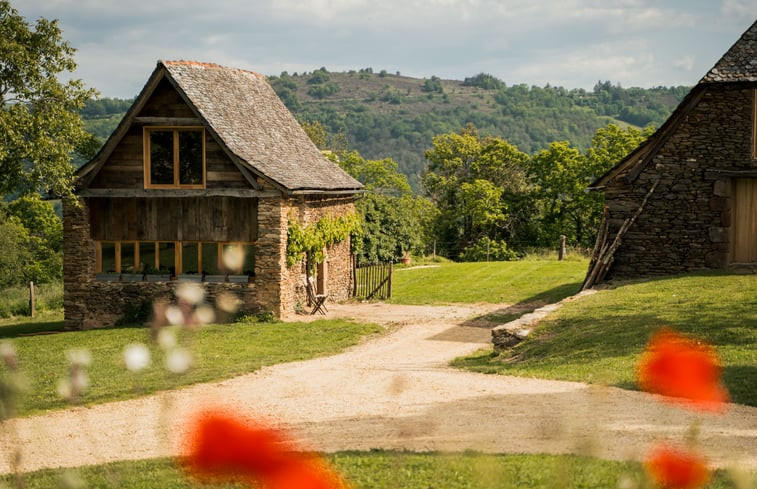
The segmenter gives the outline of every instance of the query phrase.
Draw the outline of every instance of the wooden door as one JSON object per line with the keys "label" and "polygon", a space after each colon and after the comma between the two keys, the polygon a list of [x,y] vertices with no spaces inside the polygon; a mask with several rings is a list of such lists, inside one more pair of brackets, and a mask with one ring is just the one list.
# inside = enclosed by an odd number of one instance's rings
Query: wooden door
{"label": "wooden door", "polygon": [[732,216],[731,263],[757,263],[757,179],[751,178],[744,178],[734,180],[732,204]]}

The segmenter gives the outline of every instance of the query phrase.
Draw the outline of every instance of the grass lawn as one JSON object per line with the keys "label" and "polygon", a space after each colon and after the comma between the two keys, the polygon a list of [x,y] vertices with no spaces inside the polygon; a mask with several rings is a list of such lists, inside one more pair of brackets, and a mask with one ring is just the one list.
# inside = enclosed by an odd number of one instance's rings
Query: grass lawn
{"label": "grass lawn", "polygon": [[715,346],[724,366],[724,380],[734,402],[757,406],[757,276],[728,274],[715,272],[629,283],[610,290],[606,290],[565,305],[541,324],[527,341],[501,354],[485,351],[455,361],[453,365],[481,372],[582,381],[634,388],[634,367],[651,334],[660,327],[669,326],[683,333],[703,340]]}
{"label": "grass lawn", "polygon": [[[357,343],[364,336],[377,333],[382,330],[380,326],[339,320],[322,320],[309,323],[239,323],[205,326],[193,333],[180,331],[178,344],[190,347],[194,357],[193,367],[183,375],[169,374],[163,366],[163,352],[151,341],[149,329],[144,327],[118,327],[86,331],[33,334],[46,331],[59,331],[63,326],[61,313],[45,315],[38,320],[0,320],[0,341],[10,341],[16,349],[22,371],[28,382],[28,389],[20,399],[19,414],[26,414],[66,406],[65,402],[57,393],[57,383],[67,375],[68,366],[64,351],[82,348],[91,351],[92,363],[88,370],[90,384],[83,398],[83,403],[99,403],[135,397],[153,392],[195,383],[217,380],[251,372],[267,365],[305,359],[335,353]],[[123,352],[125,346],[136,341],[150,346],[152,364],[147,370],[132,374],[125,367]]]}
{"label": "grass lawn", "polygon": [[[445,489],[574,488],[652,487],[644,484],[644,474],[640,464],[632,462],[616,462],[576,456],[528,455],[492,455],[472,453],[452,454],[371,451],[373,452],[344,452],[328,455],[328,459],[355,489]],[[44,470],[24,475],[24,481],[28,489],[57,487],[63,477],[85,481],[84,487],[152,488],[171,489],[199,487],[211,487],[187,478],[171,459],[155,459],[85,467],[68,470]],[[734,487],[727,472],[718,471],[704,488],[717,489]],[[229,489],[249,487],[241,484],[213,484],[212,487]],[[12,480],[8,475],[3,480],[9,484]]]}
{"label": "grass lawn", "polygon": [[577,292],[582,282],[589,262],[582,258],[574,258],[562,261],[554,259],[536,259],[532,258],[518,261],[477,263],[458,263],[446,262],[427,268],[398,268],[394,270],[391,302],[399,304],[435,304],[484,302],[489,303],[522,303],[555,302]]}

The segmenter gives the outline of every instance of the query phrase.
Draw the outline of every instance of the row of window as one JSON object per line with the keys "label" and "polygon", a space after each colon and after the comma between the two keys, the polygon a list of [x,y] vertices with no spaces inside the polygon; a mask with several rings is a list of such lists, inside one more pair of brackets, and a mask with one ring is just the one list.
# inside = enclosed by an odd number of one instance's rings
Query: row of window
{"label": "row of window", "polygon": [[223,275],[230,274],[254,275],[255,247],[253,243],[190,242],[184,241],[170,242],[160,241],[97,241],[96,246],[96,273],[148,273],[169,274],[173,276],[184,274]]}

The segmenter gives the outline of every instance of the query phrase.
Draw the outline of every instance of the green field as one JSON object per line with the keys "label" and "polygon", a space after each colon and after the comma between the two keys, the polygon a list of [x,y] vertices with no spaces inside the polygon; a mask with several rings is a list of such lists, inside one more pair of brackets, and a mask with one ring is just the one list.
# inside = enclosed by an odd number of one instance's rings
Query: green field
{"label": "green field", "polygon": [[720,273],[715,272],[652,280],[619,286],[567,304],[540,324],[529,339],[510,350],[497,354],[489,350],[454,361],[455,366],[482,372],[598,383],[634,388],[634,365],[652,333],[664,325],[703,340],[715,346],[724,366],[724,380],[734,402],[757,406],[757,276]]}
{"label": "green field", "polygon": [[589,262],[582,258],[574,258],[562,261],[551,259],[528,258],[523,260],[506,262],[466,263],[445,262],[424,267],[397,268],[393,275],[393,294],[391,302],[401,304],[488,303],[540,303],[555,302],[577,292],[583,280]]}
{"label": "green field", "polygon": [[[575,456],[531,455],[490,455],[474,453],[450,454],[371,451],[373,452],[344,452],[328,455],[328,460],[336,470],[340,472],[355,489],[481,489],[550,488],[579,489],[629,487],[653,487],[646,479],[641,465],[634,462],[618,462]],[[23,475],[27,489],[59,487],[116,487],[126,489],[158,488],[165,489],[181,489],[197,487],[235,489],[249,487],[241,484],[205,484],[187,478],[172,459],[156,459],[77,468],[69,470],[45,470]],[[705,489],[733,488],[732,475],[724,471],[717,471]],[[63,480],[84,482],[81,486],[61,486],[59,481]],[[5,476],[5,482],[12,482],[11,476]]]}

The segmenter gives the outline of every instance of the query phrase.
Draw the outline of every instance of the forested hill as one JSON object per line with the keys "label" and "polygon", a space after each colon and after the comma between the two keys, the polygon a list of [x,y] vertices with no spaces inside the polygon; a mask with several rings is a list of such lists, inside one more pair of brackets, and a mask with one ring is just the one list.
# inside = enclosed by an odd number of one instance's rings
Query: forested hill
{"label": "forested hill", "polygon": [[[586,148],[596,130],[612,122],[637,126],[661,125],[688,91],[690,87],[623,88],[610,82],[599,82],[590,90],[545,86],[510,85],[488,74],[481,74],[459,81],[438,78],[418,79],[366,68],[358,71],[335,73],[322,68],[310,73],[283,73],[269,78],[277,93],[301,122],[319,121],[333,134],[345,134],[349,147],[370,159],[393,158],[414,183],[425,166],[424,154],[435,135],[458,131],[468,123],[475,125],[481,133],[501,137],[528,154],[543,149],[552,141],[565,140],[580,148]],[[115,127],[130,102],[117,99],[104,99],[89,104],[82,112],[88,129],[104,140]]]}

